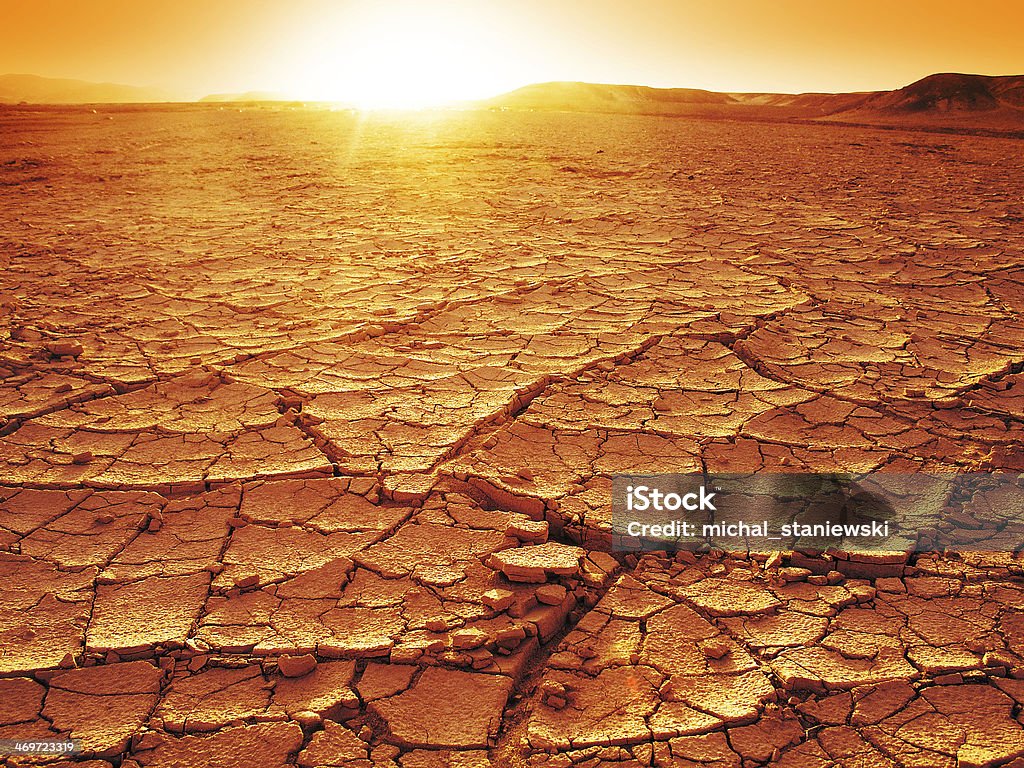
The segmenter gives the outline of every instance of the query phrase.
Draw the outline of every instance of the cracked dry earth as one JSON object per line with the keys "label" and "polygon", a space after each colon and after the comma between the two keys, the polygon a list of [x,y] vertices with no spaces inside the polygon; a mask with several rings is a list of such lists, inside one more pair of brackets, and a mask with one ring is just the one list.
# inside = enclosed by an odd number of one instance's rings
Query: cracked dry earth
{"label": "cracked dry earth", "polygon": [[[779,766],[787,768],[1024,766],[1024,581],[1011,555],[609,554],[610,477],[618,472],[899,470],[904,471],[1023,470],[1024,206],[1020,141],[852,128],[611,116],[465,113],[402,120],[311,111],[169,108],[0,114],[0,227],[3,323],[0,362],[0,739],[72,736],[82,743],[78,766],[381,766],[407,768],[509,766]],[[41,761],[9,756],[9,767]]]}

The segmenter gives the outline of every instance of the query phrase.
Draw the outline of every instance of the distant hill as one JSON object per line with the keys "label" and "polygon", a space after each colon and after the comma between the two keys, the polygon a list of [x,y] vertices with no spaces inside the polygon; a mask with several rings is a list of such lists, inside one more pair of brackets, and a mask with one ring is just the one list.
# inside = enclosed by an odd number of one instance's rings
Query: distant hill
{"label": "distant hill", "polygon": [[730,94],[737,103],[749,106],[766,106],[822,115],[857,107],[876,92],[833,93],[778,94],[774,93],[734,93]]}
{"label": "distant hill", "polygon": [[874,109],[896,113],[992,111],[1005,106],[1017,109],[1024,107],[1024,76],[989,76],[953,73],[942,73],[928,76],[905,87],[892,91],[874,94],[860,105],[859,109]]}
{"label": "distant hill", "polygon": [[[552,82],[529,85],[489,99],[459,104],[464,108],[630,114],[764,120],[809,120],[974,132],[1024,135],[1024,76],[999,76],[953,73],[941,73],[928,76],[897,90],[853,93],[728,93],[688,88],[658,88],[636,85]],[[0,76],[0,104],[150,103],[181,100],[163,91],[134,86],[12,74]],[[275,92],[252,91],[243,93],[210,94],[199,101],[209,103],[281,102],[290,100]]]}
{"label": "distant hill", "polygon": [[199,99],[199,103],[220,103],[229,102],[236,103],[240,102],[291,101],[286,96],[277,93],[264,91],[250,91],[242,93],[226,93],[210,94]]}
{"label": "distant hill", "polygon": [[515,109],[527,109],[569,111],[625,112],[652,111],[670,113],[685,105],[720,105],[733,103],[734,99],[728,94],[690,88],[658,88],[634,85],[612,85],[577,82],[549,82],[529,85],[487,101],[486,105]]}
{"label": "distant hill", "polygon": [[26,74],[0,74],[0,103],[17,104],[22,102],[36,104],[129,103],[161,102],[173,100],[169,94],[156,89],[109,83],[97,83],[79,80],[49,78]]}
{"label": "distant hill", "polygon": [[830,115],[827,119],[835,121],[849,121],[883,125],[902,124],[942,127],[954,129],[989,129],[1019,133],[1024,130],[1024,76],[989,76],[954,73],[942,73],[928,76],[905,87],[892,91],[873,94],[860,103]]}
{"label": "distant hill", "polygon": [[743,108],[774,108],[795,111],[825,114],[857,104],[873,94],[869,93],[847,94],[822,94],[728,93],[686,88],[657,88],[644,86],[600,84],[577,82],[551,82],[530,85],[485,101],[481,105],[493,108],[655,114],[721,113],[744,111]]}
{"label": "distant hill", "polygon": [[533,84],[477,104],[486,108],[666,115],[671,116],[708,116],[762,119],[814,119],[882,124],[916,124],[962,128],[1024,129],[1024,76],[991,76],[960,74],[935,74],[902,88],[890,91],[828,94],[721,93],[703,90],[565,82]]}

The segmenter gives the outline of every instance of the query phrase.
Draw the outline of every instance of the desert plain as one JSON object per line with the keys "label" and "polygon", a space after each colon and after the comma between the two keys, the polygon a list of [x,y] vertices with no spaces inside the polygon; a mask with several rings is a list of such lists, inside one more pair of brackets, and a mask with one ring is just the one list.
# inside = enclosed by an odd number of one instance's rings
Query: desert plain
{"label": "desert plain", "polygon": [[1013,553],[808,555],[799,552],[615,553],[607,549],[611,476],[629,472],[1020,472],[1024,467],[1024,165],[1021,139],[837,125],[624,115],[482,111],[362,115],[342,110],[212,106],[11,108],[0,113],[0,739],[75,738],[82,752],[69,758],[8,755],[3,765],[468,768],[498,766],[779,766],[783,768],[1024,766],[1024,581]]}

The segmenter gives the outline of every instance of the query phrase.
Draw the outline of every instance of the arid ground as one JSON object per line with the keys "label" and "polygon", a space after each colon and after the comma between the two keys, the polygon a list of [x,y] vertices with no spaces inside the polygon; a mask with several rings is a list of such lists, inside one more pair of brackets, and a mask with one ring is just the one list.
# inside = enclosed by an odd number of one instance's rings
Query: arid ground
{"label": "arid ground", "polygon": [[0,113],[0,580],[0,739],[79,738],[87,766],[155,766],[689,766],[817,768],[1024,766],[1024,579],[1012,554],[820,556],[768,552],[625,556],[607,552],[611,477],[619,472],[1024,471],[1024,144],[1020,140],[853,127],[605,115],[475,112],[363,118],[340,111],[204,107],[12,109]]}

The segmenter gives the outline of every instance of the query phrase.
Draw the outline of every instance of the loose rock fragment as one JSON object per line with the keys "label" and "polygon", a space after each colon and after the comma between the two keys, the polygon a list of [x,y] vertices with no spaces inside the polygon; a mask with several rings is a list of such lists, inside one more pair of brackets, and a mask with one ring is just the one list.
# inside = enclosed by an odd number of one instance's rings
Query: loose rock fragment
{"label": "loose rock fragment", "polygon": [[491,567],[501,571],[510,581],[517,582],[540,583],[547,580],[548,574],[568,576],[579,575],[581,568],[581,561],[584,554],[583,549],[551,541],[540,545],[523,547],[498,552],[491,556],[488,563]]}
{"label": "loose rock fragment", "polygon": [[306,654],[299,656],[292,656],[285,654],[278,658],[277,666],[283,676],[291,678],[297,678],[308,674],[318,667],[316,659],[312,654]]}

